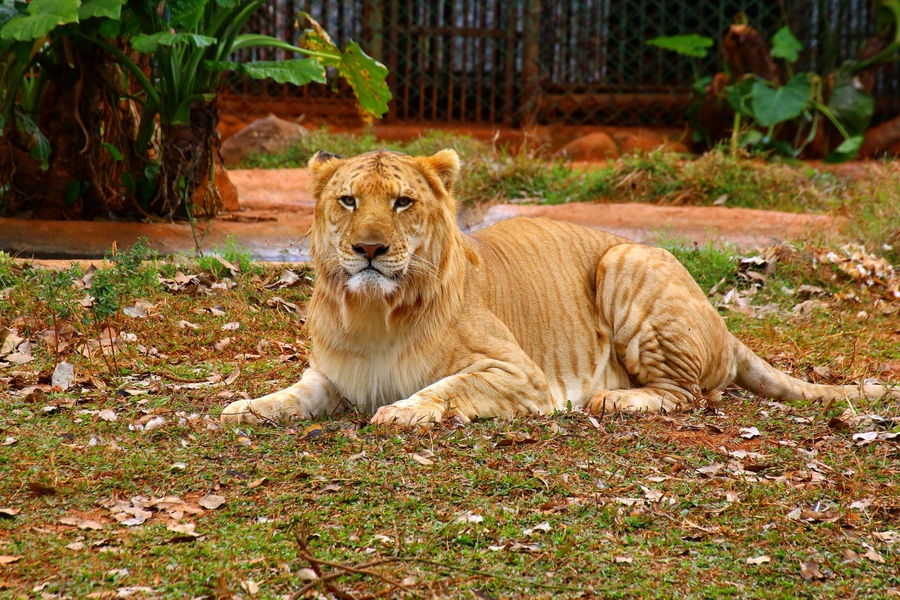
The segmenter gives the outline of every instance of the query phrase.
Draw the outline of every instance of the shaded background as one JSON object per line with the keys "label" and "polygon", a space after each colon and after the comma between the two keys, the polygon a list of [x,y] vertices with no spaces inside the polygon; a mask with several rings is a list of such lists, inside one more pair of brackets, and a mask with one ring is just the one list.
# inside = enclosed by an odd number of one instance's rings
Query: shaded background
{"label": "shaded background", "polygon": [[[298,13],[305,11],[321,23],[341,47],[353,39],[387,66],[394,99],[384,122],[466,123],[517,126],[546,123],[669,126],[682,124],[696,75],[711,75],[722,69],[717,43],[739,12],[768,40],[786,22],[805,47],[795,69],[829,73],[846,60],[854,58],[875,28],[872,0],[805,0],[786,2],[767,0],[631,0],[325,0],[309,1],[271,0],[248,25],[251,30],[296,42]],[[230,91],[254,98],[303,99],[305,111],[319,119],[356,113],[350,96],[341,97],[323,86],[289,87],[266,82],[236,80]],[[877,109],[873,125],[900,114],[900,67],[895,62],[881,71],[875,91]],[[692,59],[646,45],[653,37],[694,33],[718,40],[705,60]],[[266,60],[284,58],[284,51],[263,50],[252,55]]]}

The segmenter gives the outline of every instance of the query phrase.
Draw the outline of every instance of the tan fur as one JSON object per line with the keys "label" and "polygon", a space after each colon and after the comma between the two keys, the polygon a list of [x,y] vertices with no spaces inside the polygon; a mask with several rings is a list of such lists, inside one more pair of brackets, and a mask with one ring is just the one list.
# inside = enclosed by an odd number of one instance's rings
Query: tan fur
{"label": "tan fur", "polygon": [[320,154],[310,161],[316,205],[311,252],[317,276],[307,321],[312,343],[312,362],[297,384],[257,399],[234,402],[222,412],[222,422],[317,416],[335,411],[347,401],[378,423],[411,423],[440,420],[452,414],[466,420],[478,417],[506,417],[574,408],[592,411],[671,411],[719,397],[723,388],[732,383],[780,400],[900,395],[881,386],[821,386],[795,379],[774,369],[730,334],[718,314],[684,268],[668,252],[578,226],[542,219],[513,219],[466,237],[459,229],[451,189],[460,167],[456,153],[448,149],[427,158],[380,151],[346,159]]}

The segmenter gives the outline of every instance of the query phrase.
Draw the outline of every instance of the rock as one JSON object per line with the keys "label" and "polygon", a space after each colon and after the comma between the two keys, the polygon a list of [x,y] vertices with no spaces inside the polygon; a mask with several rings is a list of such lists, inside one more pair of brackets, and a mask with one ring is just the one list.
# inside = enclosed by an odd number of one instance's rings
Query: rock
{"label": "rock", "polygon": [[224,166],[216,160],[214,175],[216,190],[219,198],[211,197],[207,188],[208,178],[205,177],[194,193],[193,200],[194,209],[198,213],[194,216],[212,217],[221,209],[228,211],[240,211],[237,189],[231,180]]}
{"label": "rock", "polygon": [[647,153],[660,150],[669,152],[686,153],[689,151],[686,145],[649,132],[639,131],[636,133],[624,133],[616,135],[616,140],[620,149],[622,154]]}
{"label": "rock", "polygon": [[230,178],[224,166],[217,162],[215,169],[215,183],[221,197],[223,209],[227,211],[236,211],[240,209],[239,203],[238,190]]}
{"label": "rock", "polygon": [[574,161],[599,161],[616,158],[620,155],[615,141],[606,131],[595,131],[572,140],[558,151],[559,155]]}
{"label": "rock", "polygon": [[281,119],[271,113],[268,117],[253,122],[223,142],[222,147],[222,153],[226,166],[234,166],[252,153],[277,153],[285,150],[297,142],[308,134],[307,129],[296,123]]}

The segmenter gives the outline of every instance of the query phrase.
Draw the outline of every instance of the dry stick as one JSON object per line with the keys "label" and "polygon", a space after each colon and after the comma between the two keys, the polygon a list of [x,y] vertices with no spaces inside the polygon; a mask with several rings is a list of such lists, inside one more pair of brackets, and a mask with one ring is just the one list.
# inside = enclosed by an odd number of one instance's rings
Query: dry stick
{"label": "dry stick", "polygon": [[406,591],[411,592],[406,585],[367,568],[376,564],[390,562],[397,559],[383,560],[358,566],[353,566],[321,560],[315,557],[310,550],[305,537],[298,532],[295,532],[295,538],[300,548],[300,557],[310,563],[311,568],[317,576],[317,580],[308,584],[297,593],[298,598],[306,592],[317,586],[321,581],[328,591],[342,600],[355,600],[354,596],[342,590],[329,581],[344,574],[342,573],[324,574],[321,568],[323,565],[351,573],[364,575],[379,579],[395,588],[401,588]]}
{"label": "dry stick", "polygon": [[[414,557],[392,557],[370,562],[356,567],[319,560],[306,553],[301,551],[301,557],[313,564],[329,566],[353,573],[375,576],[386,582],[401,588],[408,592],[416,593],[401,583],[395,582],[379,574],[369,571],[366,567],[375,566],[392,562],[420,563],[441,568],[450,571],[462,572],[488,578],[492,578],[522,585],[529,585],[540,588],[564,591],[583,592],[584,588],[548,583],[543,583],[533,580],[497,574],[482,570],[445,563],[433,560]],[[298,598],[319,585],[320,580],[316,580],[301,588],[293,597]],[[344,573],[332,573],[322,575],[320,579],[332,593],[336,593],[327,585],[327,581],[342,576]],[[317,567],[312,567],[315,573]]]}
{"label": "dry stick", "polygon": [[453,565],[433,560],[414,557],[394,557],[393,560],[401,562],[416,562],[438,567],[452,571],[458,571],[480,576],[502,580],[519,584],[549,589],[578,592],[584,592],[584,588],[548,583],[542,583],[534,580],[497,574],[478,569]]}

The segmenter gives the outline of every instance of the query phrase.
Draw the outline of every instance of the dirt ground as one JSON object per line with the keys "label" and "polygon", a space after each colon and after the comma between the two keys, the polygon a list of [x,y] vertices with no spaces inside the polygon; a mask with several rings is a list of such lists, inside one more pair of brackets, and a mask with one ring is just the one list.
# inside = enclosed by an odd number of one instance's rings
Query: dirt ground
{"label": "dirt ground", "polygon": [[[306,169],[262,170],[229,170],[229,176],[237,191],[240,208],[193,229],[184,223],[73,222],[0,218],[0,249],[25,257],[61,259],[102,257],[114,243],[119,248],[131,246],[142,235],[161,253],[207,251],[220,247],[231,237],[261,261],[305,261],[308,245],[305,236],[311,224],[313,206]],[[701,244],[711,241],[729,241],[744,249],[802,237],[808,233],[835,231],[841,224],[832,216],[791,214],[770,211],[717,207],[665,206],[642,204],[595,204],[546,206],[496,205],[483,214],[464,212],[459,221],[468,230],[518,215],[541,216],[571,221],[648,243],[675,238],[689,244]],[[549,126],[526,131],[479,126],[441,126],[445,130],[507,145],[538,144],[561,147],[592,128],[584,127]],[[226,138],[253,120],[270,113],[274,105],[232,105],[224,103],[220,131]],[[371,130],[379,139],[411,139],[434,124],[387,124],[371,126]],[[677,131],[614,128],[608,130],[617,138],[641,145],[643,139],[657,139],[661,136],[677,137]],[[352,113],[331,128],[335,131],[362,131],[363,125]],[[278,116],[314,126],[320,123],[289,111],[287,106],[277,105]],[[852,175],[864,169],[858,164],[842,165],[842,173]]]}

